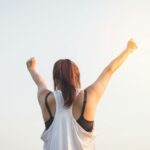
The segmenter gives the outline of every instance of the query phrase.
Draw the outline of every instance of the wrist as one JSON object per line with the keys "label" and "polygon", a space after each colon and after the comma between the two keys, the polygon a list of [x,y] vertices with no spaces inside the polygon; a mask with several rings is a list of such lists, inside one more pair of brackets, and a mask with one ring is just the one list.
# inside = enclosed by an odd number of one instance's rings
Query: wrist
{"label": "wrist", "polygon": [[31,73],[36,72],[36,69],[34,68],[28,68],[29,72]]}

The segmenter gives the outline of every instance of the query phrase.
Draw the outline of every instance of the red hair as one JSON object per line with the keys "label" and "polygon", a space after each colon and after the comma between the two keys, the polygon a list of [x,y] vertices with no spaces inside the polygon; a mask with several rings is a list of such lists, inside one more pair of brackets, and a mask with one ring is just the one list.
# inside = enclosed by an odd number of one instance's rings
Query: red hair
{"label": "red hair", "polygon": [[56,90],[56,86],[57,88],[58,84],[63,94],[64,100],[64,105],[67,107],[71,106],[75,99],[76,94],[76,90],[78,87],[79,89],[81,85],[80,82],[80,73],[78,68],[76,64],[72,61],[68,59],[61,59],[57,61],[56,61],[53,68],[53,74],[54,86],[54,90]]}

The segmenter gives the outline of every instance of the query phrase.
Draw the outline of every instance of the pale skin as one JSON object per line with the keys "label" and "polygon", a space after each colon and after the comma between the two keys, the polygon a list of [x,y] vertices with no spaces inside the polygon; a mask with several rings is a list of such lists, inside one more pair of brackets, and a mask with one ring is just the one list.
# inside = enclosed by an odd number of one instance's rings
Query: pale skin
{"label": "pale skin", "polygon": [[[108,84],[110,79],[115,71],[121,66],[128,57],[137,47],[137,46],[134,40],[132,39],[130,39],[127,43],[127,45],[125,49],[114,59],[106,66],[102,72],[98,77],[95,82],[94,82],[86,88],[88,94],[87,97],[87,101],[84,114],[84,117],[86,120],[93,121],[95,117],[96,112],[96,108],[99,103],[104,92]],[[46,109],[44,100],[45,96],[50,90],[48,89],[46,84],[42,76],[37,72],[36,65],[36,61],[34,57],[31,57],[26,63],[28,69],[34,81],[38,88],[38,93],[37,91],[39,105],[40,105],[44,122],[48,120],[49,119],[49,115]],[[82,107],[83,103],[83,94],[84,96],[83,89],[76,98],[75,102],[73,104],[73,115],[76,120],[80,117]],[[51,109],[53,116],[55,115],[56,108],[55,99],[53,94],[50,94],[48,98],[48,103]],[[59,85],[57,85],[58,90],[59,89]]]}

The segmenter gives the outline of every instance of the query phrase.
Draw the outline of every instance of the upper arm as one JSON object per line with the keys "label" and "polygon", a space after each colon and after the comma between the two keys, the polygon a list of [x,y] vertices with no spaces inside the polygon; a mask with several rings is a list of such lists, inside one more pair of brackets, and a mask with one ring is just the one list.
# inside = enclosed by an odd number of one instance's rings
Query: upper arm
{"label": "upper arm", "polygon": [[44,100],[46,95],[49,91],[47,87],[47,85],[42,77],[40,75],[38,76],[37,89],[38,87],[37,93],[38,99],[40,106],[42,104]]}
{"label": "upper arm", "polygon": [[96,103],[99,102],[100,99],[104,92],[106,88],[110,78],[111,78],[112,72],[110,68],[108,67],[106,67],[95,82],[86,88],[86,89],[91,97],[91,99],[95,101]]}
{"label": "upper arm", "polygon": [[39,103],[41,104],[41,99],[43,99],[43,97],[48,90],[47,85],[45,81],[42,76],[43,75],[41,75],[35,70],[31,70],[30,73],[32,77],[32,78],[37,86],[38,90],[37,94],[38,96]]}

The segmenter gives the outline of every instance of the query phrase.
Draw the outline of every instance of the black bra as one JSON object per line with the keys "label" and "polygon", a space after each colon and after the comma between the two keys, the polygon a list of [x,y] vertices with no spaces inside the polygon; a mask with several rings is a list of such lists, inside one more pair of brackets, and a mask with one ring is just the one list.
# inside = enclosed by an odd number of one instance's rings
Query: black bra
{"label": "black bra", "polygon": [[45,98],[45,104],[48,112],[50,116],[50,119],[47,121],[45,123],[46,130],[49,128],[52,123],[54,119],[54,117],[52,115],[50,108],[48,104],[47,99],[50,93],[51,95],[51,92],[50,92],[48,93],[47,94]]}
{"label": "black bra", "polygon": [[[84,90],[84,100],[81,114],[78,120],[77,121],[80,126],[87,131],[90,132],[93,130],[94,121],[89,121],[85,119],[83,115],[84,113],[86,103],[87,97],[87,92],[88,91]],[[52,123],[54,119],[54,117],[53,117],[49,106],[48,105],[47,99],[49,95],[51,92],[47,93],[47,94],[45,98],[45,103],[48,113],[49,111],[50,119],[49,120],[45,122],[46,131],[48,128],[49,128]]]}
{"label": "black bra", "polygon": [[84,112],[87,100],[87,92],[88,91],[84,90],[84,98],[82,110],[81,114],[78,120],[76,121],[80,124],[79,125],[83,127],[86,131],[91,132],[93,128],[94,121],[89,121],[84,118]]}

